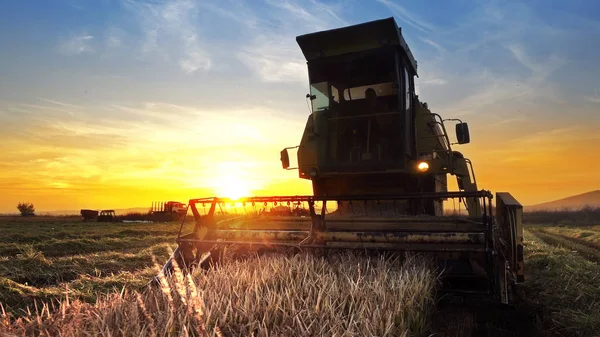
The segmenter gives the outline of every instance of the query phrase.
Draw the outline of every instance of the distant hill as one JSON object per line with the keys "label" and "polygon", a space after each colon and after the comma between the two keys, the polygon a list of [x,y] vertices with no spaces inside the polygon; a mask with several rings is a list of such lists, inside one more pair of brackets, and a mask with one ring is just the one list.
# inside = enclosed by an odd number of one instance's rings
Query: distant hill
{"label": "distant hill", "polygon": [[600,190],[593,191],[572,196],[557,200],[539,204],[535,205],[525,206],[523,210],[527,211],[550,210],[561,210],[566,209],[577,210],[582,208],[586,206],[596,207],[600,207]]}

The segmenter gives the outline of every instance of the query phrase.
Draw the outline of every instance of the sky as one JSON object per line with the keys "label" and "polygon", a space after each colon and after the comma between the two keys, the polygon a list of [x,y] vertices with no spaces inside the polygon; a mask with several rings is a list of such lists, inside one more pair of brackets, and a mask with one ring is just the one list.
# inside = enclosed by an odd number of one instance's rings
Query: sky
{"label": "sky", "polygon": [[479,188],[512,193],[522,204],[530,205],[600,188],[599,114],[600,102],[600,43],[600,2],[533,0],[529,1],[305,0],[144,0],[19,0],[0,3],[0,212],[15,212],[18,201],[33,202],[38,211],[87,208],[116,208],[150,206],[152,201],[181,200],[218,195],[255,194],[310,194],[311,182],[299,179],[297,171],[282,170],[278,152],[284,147],[298,145],[309,113],[305,97],[308,87],[305,60],[294,39],[298,35],[394,16],[418,63],[417,94],[432,110],[446,118],[459,118],[469,123],[471,143],[456,148],[472,160]]}

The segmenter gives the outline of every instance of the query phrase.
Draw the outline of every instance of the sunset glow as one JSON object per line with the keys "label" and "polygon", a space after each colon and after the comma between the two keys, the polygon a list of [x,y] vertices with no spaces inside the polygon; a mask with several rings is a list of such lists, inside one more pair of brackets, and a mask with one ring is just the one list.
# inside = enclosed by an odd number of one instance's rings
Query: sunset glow
{"label": "sunset glow", "polygon": [[[479,188],[510,192],[525,205],[539,203],[600,188],[598,143],[600,122],[600,69],[595,64],[600,47],[593,45],[600,22],[589,16],[595,9],[559,4],[560,15],[544,3],[482,2],[474,7],[461,4],[430,6],[426,2],[374,1],[363,7],[343,6],[328,1],[240,2],[174,0],[146,1],[87,2],[74,0],[51,2],[8,1],[2,8],[16,13],[1,20],[0,41],[5,47],[0,52],[0,154],[0,213],[15,212],[18,201],[33,202],[38,211],[145,207],[158,200],[187,200],[206,196],[237,197],[256,195],[311,194],[310,181],[298,179],[298,172],[282,170],[278,152],[285,147],[298,145],[309,113],[305,96],[309,88],[305,60],[294,39],[298,35],[394,15],[418,63],[417,94],[432,110],[446,118],[459,118],[469,123],[472,143],[454,147],[473,162]],[[556,30],[557,21],[569,29]]]}
{"label": "sunset glow", "polygon": [[214,191],[215,196],[233,199],[237,199],[244,197],[251,196],[256,189],[262,187],[261,185],[254,180],[246,172],[231,166],[229,168],[217,162],[217,166],[222,166],[223,169],[216,172],[206,184],[205,186],[213,191]]}

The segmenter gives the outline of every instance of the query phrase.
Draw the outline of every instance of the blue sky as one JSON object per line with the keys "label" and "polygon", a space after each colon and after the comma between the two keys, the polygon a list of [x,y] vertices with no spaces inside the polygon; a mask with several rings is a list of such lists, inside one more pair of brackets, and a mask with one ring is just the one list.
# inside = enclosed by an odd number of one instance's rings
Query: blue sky
{"label": "blue sky", "polygon": [[[591,165],[576,170],[568,165],[584,155],[588,163],[600,163],[594,144],[600,139],[596,131],[600,123],[600,73],[597,60],[600,53],[600,1],[424,1],[377,0],[367,1],[283,0],[237,1],[147,0],[67,0],[45,1],[4,1],[0,6],[0,133],[2,154],[0,187],[11,192],[0,201],[9,205],[35,192],[43,200],[65,194],[83,203],[82,191],[103,191],[108,199],[110,186],[128,187],[133,191],[155,191],[149,185],[160,185],[159,192],[212,186],[207,177],[225,171],[256,180],[253,189],[266,189],[258,175],[266,172],[276,184],[307,190],[294,174],[279,169],[279,149],[298,144],[308,112],[304,96],[308,89],[305,62],[295,40],[296,35],[394,16],[419,64],[418,94],[432,109],[447,118],[458,117],[470,122],[473,142],[460,149],[473,159],[482,188],[516,191],[528,204],[599,188],[598,183],[589,184],[597,169]],[[182,192],[180,198],[194,197]],[[61,207],[48,202],[47,207]]]}

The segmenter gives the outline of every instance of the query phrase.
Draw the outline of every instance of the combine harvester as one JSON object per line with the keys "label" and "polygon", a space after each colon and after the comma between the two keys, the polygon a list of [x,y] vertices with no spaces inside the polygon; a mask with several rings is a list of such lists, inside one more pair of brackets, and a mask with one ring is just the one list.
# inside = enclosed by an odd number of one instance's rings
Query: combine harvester
{"label": "combine harvester", "polygon": [[[478,189],[471,161],[452,146],[470,143],[468,124],[456,119],[444,119],[416,97],[414,79],[417,74],[417,64],[394,19],[390,18],[299,36],[295,38],[307,61],[312,111],[307,121],[299,146],[284,149],[280,154],[283,168],[291,171],[288,150],[297,148],[299,178],[312,180],[313,196],[293,196],[250,197],[234,200],[214,197],[190,200],[188,206],[194,215],[196,224],[192,233],[178,233],[178,247],[164,267],[163,272],[172,272],[174,259],[187,270],[194,268],[209,268],[218,262],[220,254],[230,247],[291,247],[298,250],[350,250],[418,252],[431,255],[444,270],[444,290],[453,293],[479,295],[498,303],[510,303],[514,285],[524,281],[522,218],[522,206],[508,193],[496,193],[495,209],[492,204],[493,193]],[[219,218],[222,210],[232,213],[260,207],[305,206],[309,216],[280,215],[265,216],[263,212],[247,212],[245,216],[229,219]],[[464,204],[467,213],[444,214],[444,203]],[[458,191],[448,191],[447,174],[456,176]],[[452,144],[447,131],[449,121],[454,122],[457,142]]]}

